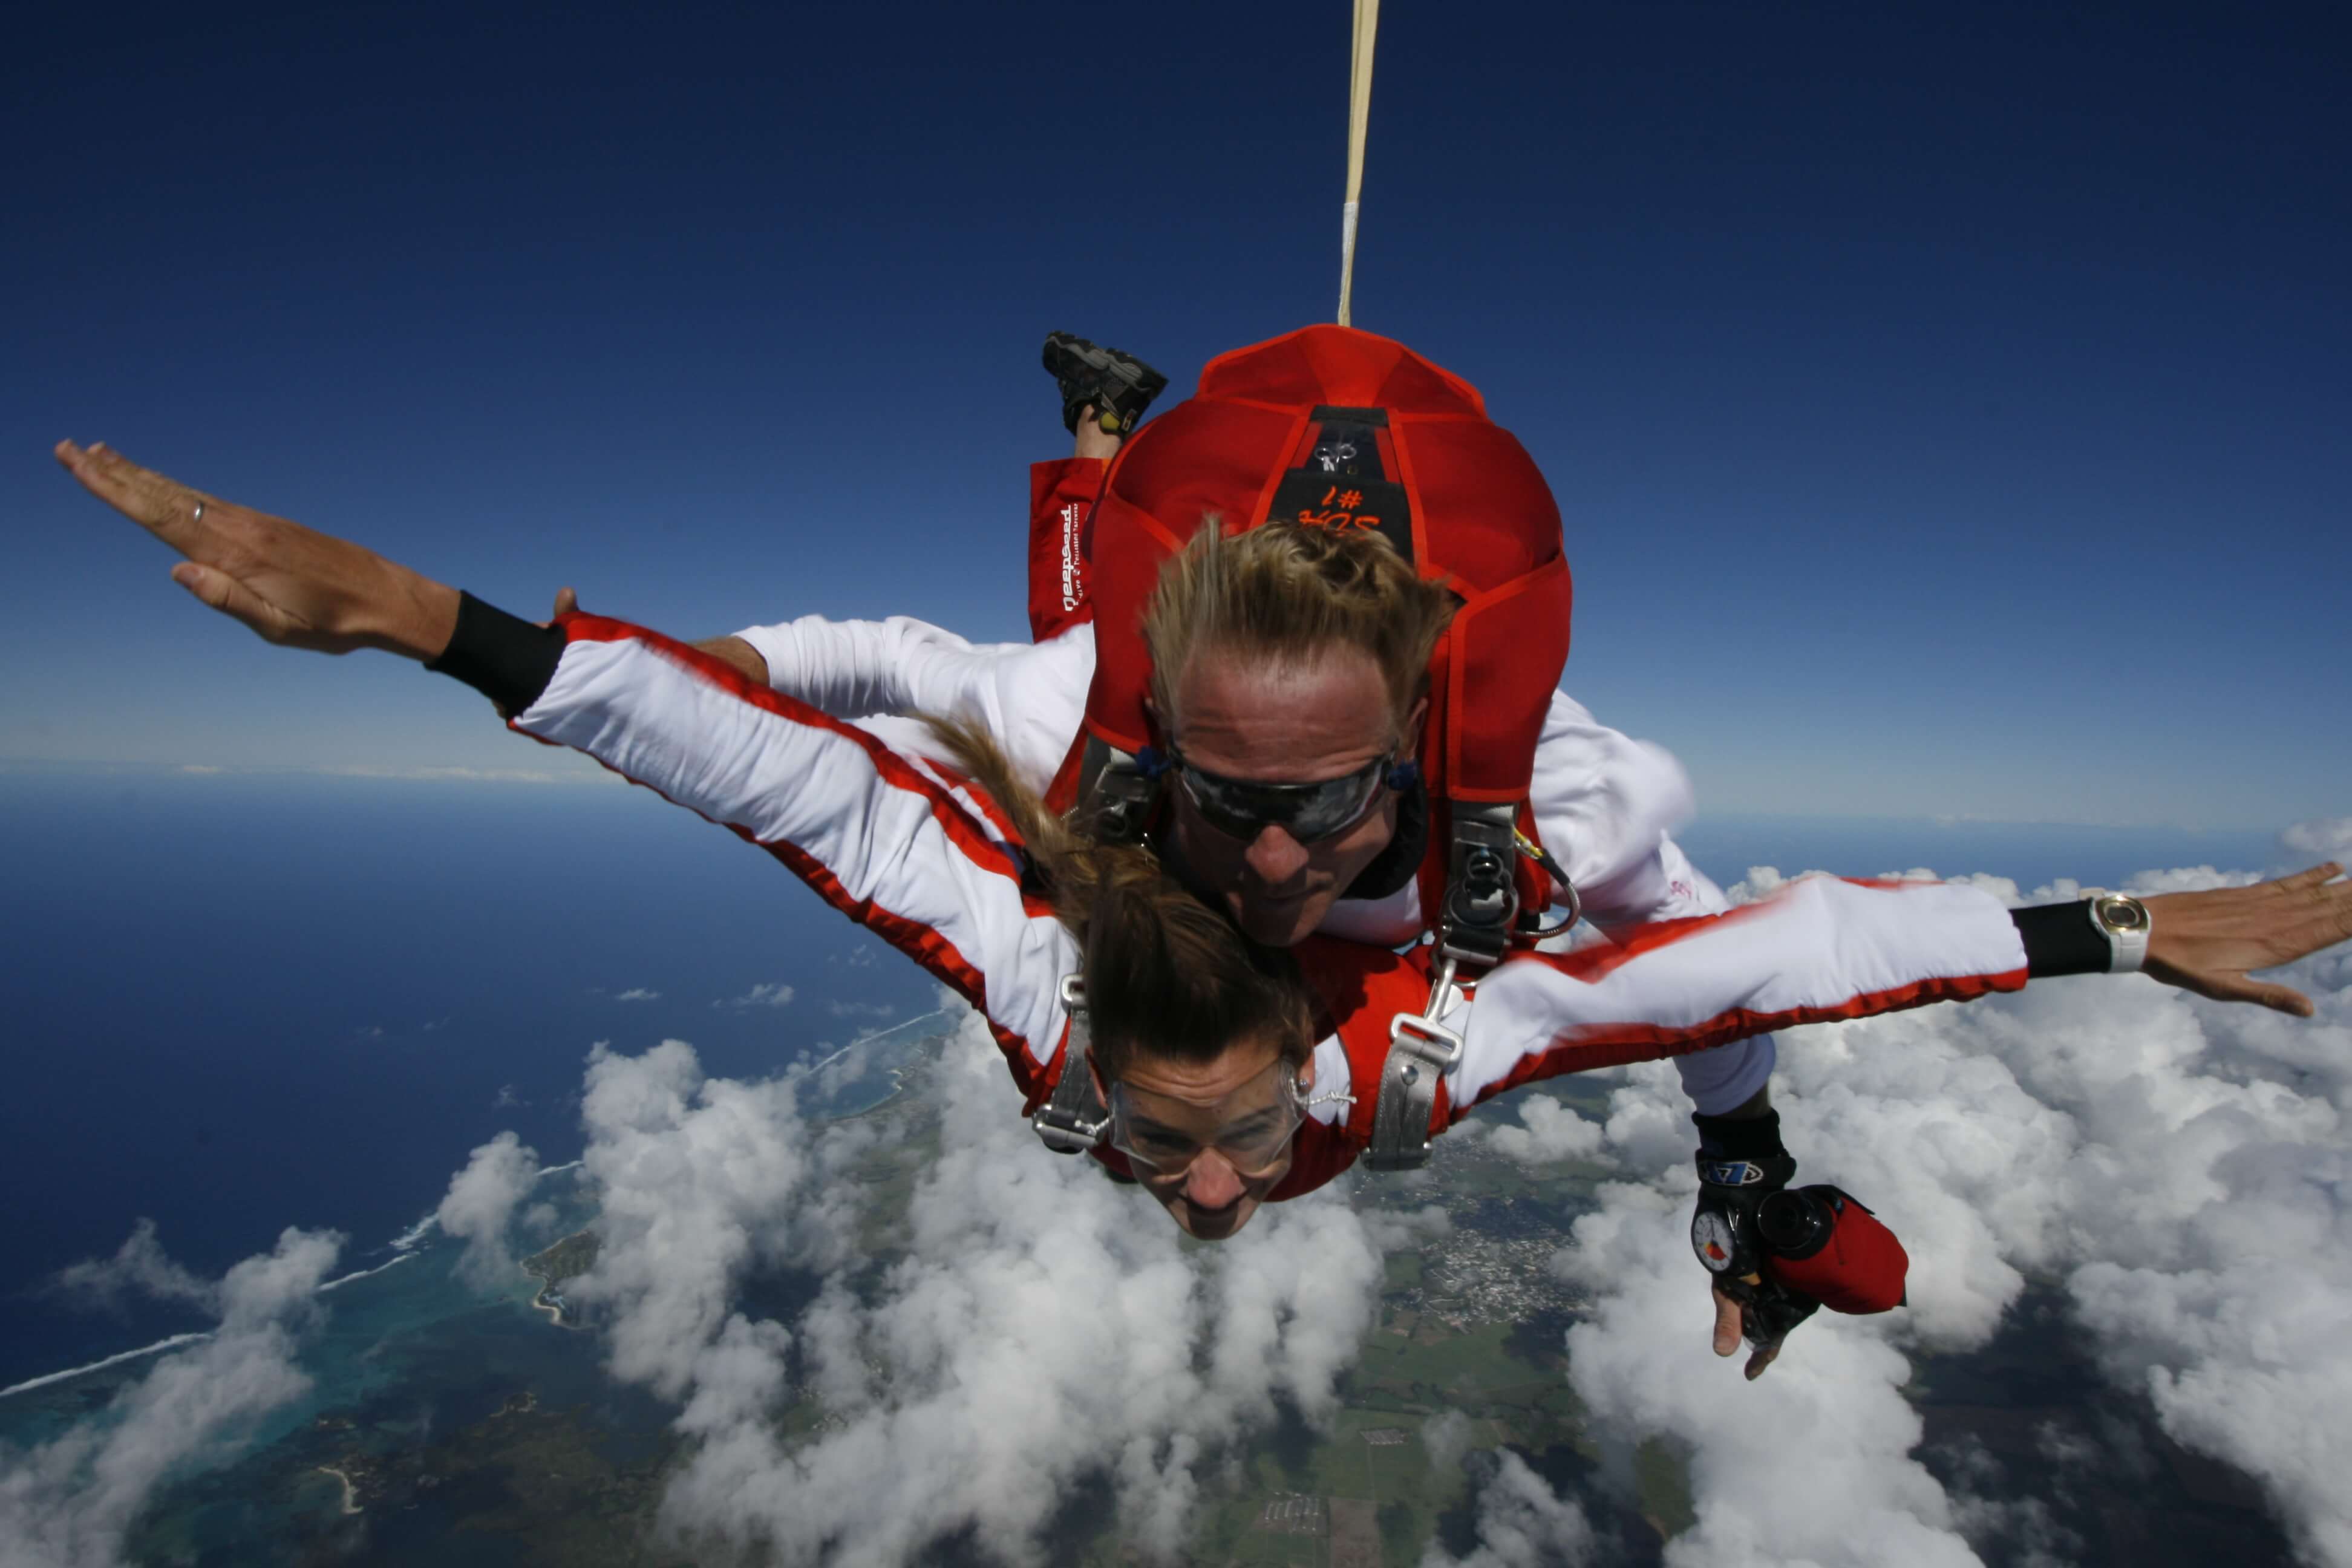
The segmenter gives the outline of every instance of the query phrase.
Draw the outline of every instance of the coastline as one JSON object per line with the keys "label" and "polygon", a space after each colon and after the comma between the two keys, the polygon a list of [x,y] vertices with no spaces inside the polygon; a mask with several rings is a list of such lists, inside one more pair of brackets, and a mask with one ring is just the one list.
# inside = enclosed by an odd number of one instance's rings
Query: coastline
{"label": "coastline", "polygon": [[530,1303],[533,1309],[546,1312],[553,1325],[562,1329],[577,1331],[583,1326],[567,1320],[564,1307],[548,1299],[554,1289],[553,1281],[542,1284]]}
{"label": "coastline", "polygon": [[[89,1363],[36,1375],[0,1388],[0,1400],[49,1387],[144,1358],[163,1355],[213,1338],[214,1330],[177,1332],[152,1343],[111,1353]],[[363,1279],[381,1275],[424,1254],[438,1227],[437,1210],[429,1212],[369,1257],[391,1253],[386,1260],[320,1282],[315,1293],[324,1295]],[[584,1162],[578,1159],[540,1170],[533,1186],[550,1177],[580,1170]]]}
{"label": "coastline", "polygon": [[314,1468],[316,1471],[335,1478],[341,1484],[342,1489],[341,1512],[344,1516],[360,1515],[363,1510],[357,1500],[355,1485],[350,1475],[335,1466],[320,1465]]}
{"label": "coastline", "polygon": [[0,1399],[58,1384],[128,1362],[162,1353],[212,1338],[212,1331],[181,1332],[148,1345],[115,1353],[85,1364],[36,1376],[0,1389]]}
{"label": "coastline", "polygon": [[[907,1038],[918,1043],[945,1037],[951,1030],[956,1010],[944,1007],[921,1015],[849,1043],[803,1069],[810,1078],[846,1057],[888,1044],[903,1043]],[[877,1099],[852,1110],[831,1112],[811,1110],[810,1120],[822,1122],[845,1121],[878,1112],[898,1100],[905,1093],[913,1063],[882,1068],[889,1086]]]}

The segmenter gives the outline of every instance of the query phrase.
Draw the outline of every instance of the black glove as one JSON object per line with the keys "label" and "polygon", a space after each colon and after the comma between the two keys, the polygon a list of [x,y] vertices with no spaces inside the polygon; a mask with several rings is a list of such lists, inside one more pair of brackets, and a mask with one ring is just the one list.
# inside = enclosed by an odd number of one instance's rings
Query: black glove
{"label": "black glove", "polygon": [[1781,1144],[1776,1110],[1757,1118],[1735,1118],[1693,1115],[1702,1141],[1696,1158],[1701,1185],[1690,1232],[1694,1251],[1714,1277],[1716,1287],[1740,1306],[1743,1335],[1760,1351],[1774,1348],[1795,1328],[1817,1310],[1820,1303],[1771,1279],[1765,1269],[1766,1254],[1757,1229],[1756,1211],[1767,1196],[1785,1188],[1797,1165]]}

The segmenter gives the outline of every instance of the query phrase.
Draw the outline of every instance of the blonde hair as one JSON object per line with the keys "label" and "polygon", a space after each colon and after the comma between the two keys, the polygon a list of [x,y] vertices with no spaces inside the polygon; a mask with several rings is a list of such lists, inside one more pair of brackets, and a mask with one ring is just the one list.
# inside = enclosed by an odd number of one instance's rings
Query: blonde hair
{"label": "blonde hair", "polygon": [[1189,661],[1204,649],[1229,651],[1278,667],[1311,664],[1334,647],[1354,647],[1372,658],[1387,688],[1399,736],[1425,683],[1428,662],[1454,610],[1454,597],[1442,583],[1423,579],[1385,537],[1371,530],[1337,531],[1279,521],[1229,537],[1213,513],[1186,546],[1163,567],[1143,620],[1142,633],[1152,661],[1152,697],[1165,723],[1180,721],[1175,696]]}
{"label": "blonde hair", "polygon": [[1304,1062],[1316,1037],[1316,1005],[1291,953],[1254,943],[1174,879],[1150,850],[1137,846],[1098,844],[1076,833],[1018,780],[1010,763],[990,735],[967,722],[929,717],[925,721],[956,764],[997,803],[1017,833],[1062,921],[1079,942],[1097,1066],[1108,1079],[1137,1055],[1192,1062],[1213,1061],[1238,1044],[1268,1040],[1293,1068]]}

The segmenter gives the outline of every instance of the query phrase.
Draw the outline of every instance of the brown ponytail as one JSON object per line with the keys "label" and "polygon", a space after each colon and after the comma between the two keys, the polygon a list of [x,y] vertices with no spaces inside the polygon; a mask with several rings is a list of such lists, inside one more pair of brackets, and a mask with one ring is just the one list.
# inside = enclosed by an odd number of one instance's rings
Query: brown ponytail
{"label": "brown ponytail", "polygon": [[925,721],[956,765],[996,802],[1012,824],[1053,899],[1056,915],[1080,942],[1097,1065],[1110,1077],[1134,1054],[1192,1062],[1213,1061],[1235,1045],[1256,1041],[1273,1043],[1288,1064],[1303,1063],[1315,1037],[1313,1004],[1291,953],[1253,943],[1169,874],[1151,852],[1139,847],[1099,845],[1077,834],[1019,782],[1000,747],[984,731],[964,721],[931,718]]}

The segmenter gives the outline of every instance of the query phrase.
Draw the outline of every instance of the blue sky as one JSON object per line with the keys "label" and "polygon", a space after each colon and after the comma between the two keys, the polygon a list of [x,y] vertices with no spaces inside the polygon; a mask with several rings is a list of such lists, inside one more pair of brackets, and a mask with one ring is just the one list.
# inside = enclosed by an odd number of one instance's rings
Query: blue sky
{"label": "blue sky", "polygon": [[[1056,326],[1137,350],[1186,384],[1211,353],[1328,316],[1336,286],[1349,7],[1335,1],[1271,6],[341,7],[36,15],[0,59],[0,488],[14,548],[0,590],[0,760],[298,767],[564,768],[412,668],[364,656],[342,668],[268,650],[180,596],[161,551],[80,496],[45,455],[58,436],[106,441],[198,484],[344,533],[520,610],[575,582],[587,605],[695,637],[800,613],[921,615],[980,637],[1019,637],[1024,463],[1065,447],[1035,347]],[[1916,815],[2260,828],[2352,809],[2346,694],[2352,273],[2345,22],[2311,6],[2226,16],[2218,7],[1439,6],[1391,0],[1374,96],[1356,316],[1473,379],[1543,464],[1564,506],[1580,598],[1568,686],[1606,719],[1682,753],[1713,812]]]}

